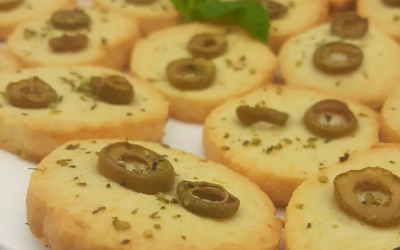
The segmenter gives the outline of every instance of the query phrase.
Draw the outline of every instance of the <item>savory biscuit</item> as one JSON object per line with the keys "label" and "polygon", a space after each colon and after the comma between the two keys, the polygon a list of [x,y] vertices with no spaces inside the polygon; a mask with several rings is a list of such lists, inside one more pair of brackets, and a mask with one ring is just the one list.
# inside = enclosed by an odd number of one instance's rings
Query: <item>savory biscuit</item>
{"label": "savory biscuit", "polygon": [[[400,245],[400,238],[398,237],[400,226],[378,227],[372,226],[354,217],[349,215],[339,207],[335,199],[333,182],[338,175],[353,170],[359,170],[370,167],[379,167],[390,171],[395,175],[400,176],[400,149],[398,144],[397,147],[391,147],[376,149],[370,149],[354,154],[350,154],[349,159],[345,162],[333,165],[318,175],[308,179],[295,191],[286,211],[285,232],[284,246],[286,250],[306,249],[311,250],[363,249],[366,250],[392,250],[397,249]],[[359,195],[359,202],[365,201],[365,194],[376,190],[364,190],[364,195]],[[398,202],[399,196],[392,198],[392,202]],[[350,194],[357,189],[348,191]],[[384,185],[387,183],[383,182],[378,185]],[[372,168],[371,170],[376,172],[378,170]],[[382,207],[375,210],[384,209],[386,208]],[[399,207],[393,209],[399,209]]]}
{"label": "savory biscuit", "polygon": [[75,6],[75,0],[39,0],[10,0],[8,1],[3,1],[0,5],[0,38],[4,38],[8,37],[17,26],[22,23],[30,20],[36,18],[46,15],[57,10],[71,8]]}
{"label": "savory biscuit", "polygon": [[[152,195],[136,192],[105,177],[100,173],[97,164],[103,148],[116,140],[97,140],[95,141],[73,141],[58,148],[41,162],[31,177],[27,198],[27,215],[30,231],[46,245],[58,250],[130,249],[134,250],[154,249],[173,250],[177,249],[220,250],[224,249],[235,250],[249,249],[256,250],[278,250],[281,235],[282,223],[275,215],[275,208],[267,196],[252,182],[219,164],[205,161],[191,154],[167,148],[158,144],[141,142],[129,142],[142,146],[163,157],[171,163],[176,174],[171,176],[172,186],[166,191]],[[183,180],[194,182],[210,182],[222,186],[241,202],[233,216],[223,219],[215,219],[202,216],[185,209],[184,206],[193,203],[178,203],[177,186]],[[201,189],[194,193],[204,200],[199,203],[217,200],[223,195],[219,192],[207,197],[208,192]],[[68,150],[69,145],[78,145],[86,150]],[[122,162],[123,166],[133,166],[140,168],[141,164]],[[157,160],[158,164],[166,164],[165,160]],[[87,149],[91,153],[84,153]],[[199,194],[203,190],[203,195]]]}
{"label": "savory biscuit", "polygon": [[382,107],[381,112],[381,130],[383,137],[384,142],[393,142],[400,143],[400,122],[398,118],[400,113],[400,88],[396,88],[389,96],[385,101]]}
{"label": "savory biscuit", "polygon": [[19,25],[9,38],[7,44],[12,54],[14,54],[24,67],[51,66],[72,66],[91,65],[108,67],[118,69],[123,69],[127,66],[131,49],[139,35],[138,27],[134,21],[115,13],[90,9],[83,9],[81,10],[71,10],[63,12],[58,12],[38,18],[31,22],[26,23]]}
{"label": "savory biscuit", "polygon": [[6,71],[10,71],[17,70],[19,67],[18,63],[14,60],[6,49],[0,47],[0,72]]}
{"label": "savory biscuit", "polygon": [[[143,34],[146,35],[157,30],[177,25],[180,21],[180,17],[173,4],[171,0],[167,0],[147,1],[150,3],[139,3],[141,4],[130,3],[125,0],[94,0],[93,2],[95,7],[116,12],[127,16],[138,23],[140,29]],[[137,2],[143,2],[142,0]]]}
{"label": "savory biscuit", "polygon": [[[353,99],[357,100],[374,108],[380,107],[385,99],[395,87],[399,86],[400,72],[397,67],[400,63],[400,46],[390,38],[371,25],[366,33],[363,37],[355,39],[346,39],[332,34],[330,24],[326,24],[315,28],[290,39],[282,48],[278,58],[278,62],[282,76],[286,84],[305,86],[323,90],[334,93],[343,94]],[[326,73],[318,67],[329,67],[337,72]]]}
{"label": "savory biscuit", "polygon": [[[92,67],[58,68],[49,67],[23,70],[16,73],[0,73],[1,80],[0,89],[1,95],[0,99],[0,148],[18,154],[23,158],[34,161],[40,160],[61,144],[71,140],[81,139],[104,138],[135,139],[153,141],[160,141],[164,134],[163,129],[166,122],[168,113],[168,104],[158,93],[143,83],[118,72],[109,69]],[[93,77],[104,79],[108,76],[121,76],[128,80],[128,85],[133,86],[133,98],[129,99],[123,104],[117,105],[115,100],[105,99],[111,95],[103,97],[104,91],[99,91],[95,95],[92,87]],[[104,86],[104,90],[117,96],[117,92]],[[119,99],[126,95],[121,94]]]}
{"label": "savory biscuit", "polygon": [[[360,16],[364,17],[369,19],[372,24],[373,24],[382,31],[389,35],[399,42],[400,42],[400,9],[399,5],[397,6],[392,6],[385,3],[384,0],[357,0],[357,11]],[[394,0],[390,2],[395,2]]]}
{"label": "savory biscuit", "polygon": [[[272,80],[275,74],[276,60],[274,56],[267,47],[240,31],[226,28],[197,23],[193,23],[167,29],[154,33],[145,39],[139,41],[132,54],[131,73],[146,81],[160,91],[170,103],[170,115],[177,119],[188,122],[203,122],[211,110],[230,98],[241,96]],[[191,60],[193,55],[189,52],[188,45],[192,38],[203,35],[212,36],[210,45],[219,54],[210,59],[201,59]],[[177,65],[172,69],[167,69],[177,60],[182,59],[187,62],[178,62],[183,68]],[[171,78],[180,78],[180,81],[172,81]],[[197,44],[200,50],[206,48]]]}
{"label": "savory biscuit", "polygon": [[[237,99],[229,101],[214,110],[207,119],[204,126],[203,142],[206,155],[209,159],[219,162],[250,179],[260,186],[277,206],[286,206],[294,190],[308,177],[317,173],[328,165],[339,161],[340,157],[358,150],[368,148],[378,142],[378,131],[379,127],[377,115],[367,107],[331,94],[327,94],[314,90],[298,87],[291,87],[269,86]],[[340,138],[333,139],[337,136],[326,133],[314,133],[315,129],[308,129],[304,121],[305,112],[315,104],[321,101],[331,99],[344,101],[356,118],[344,120],[340,118],[349,116],[340,105],[334,119],[330,112],[338,108],[334,103],[330,111],[321,110],[317,121],[330,127],[340,126],[345,129],[358,120],[358,124]],[[237,114],[237,108],[245,105],[277,109],[270,116],[278,118],[278,124],[257,122],[248,110]],[[247,119],[253,119],[253,123],[242,122],[242,118]],[[284,127],[285,115],[279,112],[287,113],[288,118]],[[265,115],[260,112],[261,118]],[[256,113],[261,111],[250,111]]]}

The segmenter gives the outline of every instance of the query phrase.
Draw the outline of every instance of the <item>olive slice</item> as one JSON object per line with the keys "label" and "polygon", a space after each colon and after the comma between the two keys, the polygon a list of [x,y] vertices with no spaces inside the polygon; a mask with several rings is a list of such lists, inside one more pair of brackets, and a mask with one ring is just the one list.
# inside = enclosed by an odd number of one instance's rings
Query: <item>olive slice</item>
{"label": "olive slice", "polygon": [[357,46],[348,43],[338,42],[333,42],[320,46],[316,51],[313,58],[314,64],[318,69],[325,73],[330,74],[339,74],[348,73],[354,71],[360,67],[362,63],[363,59],[363,53],[361,49]]}
{"label": "olive slice", "polygon": [[[352,170],[337,176],[334,181],[334,194],[336,203],[341,210],[349,215],[358,219],[370,225],[377,227],[392,227],[400,225],[400,178],[388,170],[377,167],[370,167],[359,170]],[[372,194],[374,191],[378,195],[382,194],[390,198],[385,201],[377,202]],[[364,202],[360,202],[359,194],[366,193]]]}
{"label": "olive slice", "polygon": [[74,35],[72,36],[64,35],[60,37],[56,37],[49,40],[49,45],[54,52],[76,52],[82,50],[87,47],[88,41],[89,43],[89,38],[85,35],[82,34],[78,35]]}
{"label": "olive slice", "polygon": [[154,3],[157,0],[125,0],[126,3],[133,4],[141,5]]}
{"label": "olive slice", "polygon": [[383,2],[384,3],[390,6],[399,7],[400,7],[400,0],[382,0]]}
{"label": "olive slice", "polygon": [[18,6],[24,2],[24,0],[0,0],[0,10],[7,10],[12,9]]}
{"label": "olive slice", "polygon": [[92,77],[89,84],[92,89],[95,96],[104,101],[113,104],[127,104],[131,103],[134,97],[134,91],[133,87],[129,81],[125,78],[121,76],[115,75],[104,77]]}
{"label": "olive slice", "polygon": [[181,59],[173,61],[167,65],[167,77],[171,85],[179,89],[184,90],[198,90],[207,88],[211,85],[215,77],[215,66],[212,62],[202,58],[190,58],[186,59]]}
{"label": "olive slice", "polygon": [[194,57],[199,57],[209,59],[220,56],[226,51],[227,47],[227,41],[225,36],[221,34],[204,33],[200,34],[194,36],[190,41],[188,45],[188,49]]}
{"label": "olive slice", "polygon": [[331,28],[331,33],[341,38],[348,39],[355,39],[363,37],[367,33],[369,25],[368,20],[359,17],[356,13],[352,12],[340,12],[334,14],[332,19]]}
{"label": "olive slice", "polygon": [[[338,138],[346,136],[352,133],[357,129],[358,125],[358,121],[352,112],[345,103],[337,100],[324,100],[316,103],[307,110],[304,116],[304,123],[308,130],[312,133],[317,136],[333,139],[334,138]],[[331,125],[330,120],[335,115],[343,117],[344,122],[337,125]]]}
{"label": "olive slice", "polygon": [[36,76],[32,78],[23,80],[9,84],[6,89],[6,94],[9,102],[12,105],[19,108],[30,109],[37,109],[46,108],[52,103],[56,103],[58,98],[56,91],[48,84]]}
{"label": "olive slice", "polygon": [[[139,145],[131,144],[128,142],[119,142],[108,145],[100,151],[98,159],[98,169],[101,174],[107,178],[112,180],[124,186],[137,192],[152,195],[162,192],[169,191],[173,184],[175,177],[174,169],[169,161],[157,153]],[[129,169],[126,162],[133,162],[133,169]]]}
{"label": "olive slice", "polygon": [[239,208],[240,204],[240,200],[236,197],[229,193],[224,187],[220,185],[207,182],[199,182],[181,181],[177,187],[177,193],[178,199],[181,205],[186,209],[198,215],[208,217],[222,219],[227,218],[232,216],[236,213]]}
{"label": "olive slice", "polygon": [[84,28],[88,28],[90,24],[91,20],[89,16],[82,10],[76,9],[72,10],[64,10],[58,11],[53,14],[51,18],[51,22],[55,28],[62,29],[71,30]]}
{"label": "olive slice", "polygon": [[278,19],[282,17],[286,14],[288,10],[287,6],[284,5],[278,2],[272,0],[268,0],[267,2],[267,6],[269,11],[270,18],[273,19]]}
{"label": "olive slice", "polygon": [[245,125],[249,126],[257,122],[265,122],[270,123],[275,125],[284,126],[286,123],[289,117],[290,116],[286,113],[281,112],[270,108],[256,107],[251,107],[247,105],[245,105],[237,107],[236,112],[237,116],[241,122]]}

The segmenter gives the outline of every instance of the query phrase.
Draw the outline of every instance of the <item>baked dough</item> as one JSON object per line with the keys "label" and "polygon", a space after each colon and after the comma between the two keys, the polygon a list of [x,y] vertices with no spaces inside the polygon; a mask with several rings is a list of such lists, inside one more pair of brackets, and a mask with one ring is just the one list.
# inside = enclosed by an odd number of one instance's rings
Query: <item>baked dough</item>
{"label": "baked dough", "polygon": [[384,100],[399,83],[400,75],[398,68],[400,64],[400,46],[394,41],[371,25],[368,32],[363,38],[350,40],[346,39],[344,42],[359,46],[363,52],[363,61],[361,66],[356,70],[352,72],[338,75],[327,74],[319,70],[314,66],[313,59],[315,50],[320,46],[327,43],[337,41],[344,41],[337,37],[332,35],[330,31],[330,24],[325,24],[290,39],[282,48],[278,58],[279,67],[283,78],[288,85],[297,85],[306,86],[344,95],[361,102],[371,107],[376,108],[381,106]]}
{"label": "baked dough", "polygon": [[382,107],[381,114],[382,119],[381,120],[381,129],[384,141],[387,142],[391,142],[400,143],[400,122],[398,118],[400,113],[400,88],[397,88],[385,101]]}
{"label": "baked dough", "polygon": [[[25,69],[18,73],[4,73],[0,74],[1,79],[0,90],[4,95],[8,83],[30,78],[36,76],[51,85],[61,99],[55,107],[40,109],[23,109],[10,105],[8,101],[0,96],[0,148],[19,155],[23,158],[33,161],[40,160],[61,144],[75,139],[109,138],[132,139],[158,141],[164,136],[163,128],[166,122],[168,113],[168,104],[158,93],[139,81],[112,70],[94,67],[54,68]],[[78,90],[82,87],[87,85],[89,79],[94,76],[106,76],[108,75],[120,75],[126,77],[134,87],[135,95],[133,102],[128,105],[114,105],[101,101],[96,101]],[[71,89],[75,85],[75,92]]]}
{"label": "baked dough", "polygon": [[[218,250],[226,249],[235,250],[249,249],[256,250],[278,250],[281,235],[282,223],[275,215],[275,208],[266,195],[253,183],[221,165],[203,160],[191,154],[176,150],[166,148],[158,144],[139,142],[133,142],[167,157],[173,166],[176,174],[174,187],[165,194],[167,199],[176,198],[176,186],[181,180],[213,182],[224,186],[229,192],[240,199],[240,208],[232,217],[222,220],[201,217],[186,210],[179,204],[166,204],[153,195],[139,194],[109,180],[97,171],[97,161],[98,157],[95,153],[114,141],[106,140],[96,140],[96,144],[91,141],[74,141],[60,147],[43,160],[31,177],[27,198],[27,215],[30,231],[46,245],[56,250],[133,249],[137,250],[152,249],[174,250],[179,249]],[[130,224],[131,229],[118,232],[113,226],[113,216]],[[88,154],[81,150],[65,150],[68,144],[78,144],[92,152]],[[56,163],[61,159],[71,159],[64,168]],[[93,214],[100,207],[107,208]],[[74,164],[75,168],[67,167]]]}
{"label": "baked dough", "polygon": [[[210,159],[223,164],[250,179],[260,186],[277,206],[286,206],[294,190],[308,177],[314,175],[327,166],[338,161],[345,153],[367,148],[378,142],[378,122],[377,115],[368,108],[357,103],[343,99],[337,96],[322,93],[318,91],[297,87],[269,86],[241,98],[229,101],[214,110],[207,119],[204,126],[203,142],[206,156]],[[345,101],[359,122],[358,129],[352,135],[332,140],[315,136],[306,128],[303,122],[303,117],[306,111],[317,102],[326,99],[337,99]],[[247,127],[241,123],[236,114],[236,107],[243,105],[249,105],[253,107],[257,104],[290,114],[285,126],[281,127],[265,123],[257,123]]]}
{"label": "baked dough", "polygon": [[[154,33],[145,39],[139,41],[132,54],[131,73],[146,81],[160,91],[170,103],[170,115],[178,120],[189,122],[203,122],[211,110],[228,99],[246,94],[273,79],[275,73],[276,59],[267,47],[238,30],[234,30],[198,23],[193,23],[167,29]],[[169,62],[179,59],[192,57],[187,49],[188,43],[194,35],[205,33],[225,33],[228,41],[227,51],[222,55],[211,60],[216,68],[216,75],[211,87],[200,90],[183,91],[172,86],[166,78],[166,69]]]}
{"label": "baked dough", "polygon": [[22,4],[10,10],[0,10],[0,38],[4,38],[8,37],[17,26],[22,23],[28,21],[32,19],[37,18],[60,9],[66,9],[71,8],[75,6],[75,0],[37,0],[25,0]]}
{"label": "baked dough", "polygon": [[389,7],[380,0],[357,0],[357,11],[359,15],[368,18],[370,21],[372,23],[381,30],[399,42],[400,42],[400,7]]}
{"label": "baked dough", "polygon": [[[395,175],[400,176],[400,149],[398,144],[397,147],[390,147],[378,149],[371,149],[363,151],[357,154],[351,154],[349,158],[346,162],[333,165],[319,175],[308,179],[295,191],[286,212],[285,231],[285,237],[284,242],[286,250],[304,249],[311,250],[318,250],[322,249],[331,250],[341,249],[388,250],[392,250],[400,247],[400,238],[398,237],[400,226],[382,229],[370,226],[344,213],[336,204],[333,194],[333,181],[337,175],[348,171],[378,166],[386,169],[390,171]],[[326,176],[329,182],[325,184],[319,183],[319,176]]]}
{"label": "baked dough", "polygon": [[18,65],[16,61],[14,60],[6,49],[0,47],[0,73],[6,71],[12,71],[17,70],[19,66]]}
{"label": "baked dough", "polygon": [[176,25],[180,22],[180,17],[173,4],[171,0],[158,0],[150,4],[137,5],[133,4],[129,4],[124,0],[94,0],[93,2],[95,7],[107,10],[114,11],[121,14],[126,15],[138,23],[140,29],[144,35],[146,35],[154,31]]}
{"label": "baked dough", "polygon": [[[123,69],[127,66],[131,49],[139,35],[138,27],[134,21],[120,15],[106,11],[101,11],[90,9],[83,9],[91,17],[91,24],[90,29],[81,29],[74,31],[67,31],[54,28],[49,21],[51,14],[39,18],[34,21],[20,25],[12,34],[8,39],[7,44],[12,54],[14,54],[24,67],[51,66],[73,66],[88,65],[103,66],[118,69]],[[65,34],[86,34],[89,38],[89,42],[86,48],[80,51],[74,52],[53,52],[48,43],[51,38],[63,36]]]}

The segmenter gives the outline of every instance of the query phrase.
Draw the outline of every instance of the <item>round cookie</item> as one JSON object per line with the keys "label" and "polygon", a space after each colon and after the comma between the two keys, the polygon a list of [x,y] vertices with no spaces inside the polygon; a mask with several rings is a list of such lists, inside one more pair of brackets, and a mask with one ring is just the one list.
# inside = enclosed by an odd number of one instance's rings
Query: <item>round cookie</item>
{"label": "round cookie", "polygon": [[12,58],[6,49],[0,47],[0,72],[7,71],[13,71],[18,69],[19,67],[18,63]]}
{"label": "round cookie", "polygon": [[125,15],[129,17],[133,20],[137,22],[142,33],[146,35],[154,31],[173,26],[177,25],[180,21],[180,17],[173,4],[171,0],[158,0],[148,4],[137,4],[129,3],[125,0],[94,0],[93,2],[94,6],[103,9],[113,11]]}
{"label": "round cookie", "polygon": [[[294,190],[308,177],[314,175],[327,166],[338,161],[348,153],[367,148],[378,142],[378,132],[379,126],[377,116],[372,110],[355,102],[349,101],[336,96],[309,89],[297,87],[291,87],[270,86],[258,90],[244,97],[229,101],[214,110],[207,119],[204,126],[203,142],[206,156],[210,159],[223,164],[248,178],[260,186],[277,206],[286,206]],[[358,126],[355,131],[348,135],[337,139],[330,139],[324,136],[318,136],[308,130],[303,121],[305,113],[311,106],[320,101],[329,99],[340,100],[344,101],[355,116],[358,121]],[[268,107],[288,114],[289,118],[284,126],[279,126],[268,123],[257,122],[248,126],[240,121],[235,110],[240,106],[247,105],[253,108],[256,104],[261,107]],[[326,118],[328,124],[340,122],[332,118]]]}
{"label": "round cookie", "polygon": [[[338,207],[334,197],[334,187],[333,182],[336,176],[351,170],[360,170],[365,168],[378,166],[390,171],[395,175],[400,176],[400,150],[398,144],[397,147],[391,147],[365,150],[356,154],[351,154],[348,160],[345,162],[333,165],[318,175],[310,178],[304,182],[294,193],[286,212],[285,230],[284,243],[287,250],[301,249],[318,250],[320,249],[331,250],[341,249],[390,250],[398,249],[400,245],[400,238],[398,237],[400,226],[381,228],[371,226],[353,217],[348,215]],[[325,179],[326,183],[321,183],[320,179]]]}
{"label": "round cookie", "polygon": [[393,92],[385,101],[382,107],[381,112],[381,131],[385,142],[396,142],[396,143],[400,142],[400,123],[398,119],[398,116],[400,112],[400,88],[396,88]]}
{"label": "round cookie", "polygon": [[[147,148],[168,159],[173,166],[176,175],[173,186],[168,192],[150,195],[135,192],[106,178],[97,171],[98,152],[104,147],[117,141],[109,140],[98,140],[94,141],[75,141],[58,148],[41,162],[31,177],[27,198],[27,217],[31,232],[45,244],[53,249],[63,250],[104,249],[112,250],[127,249],[162,249],[166,250],[183,249],[213,250],[222,249],[241,250],[247,248],[257,250],[277,250],[281,236],[282,222],[275,215],[275,208],[266,195],[252,182],[221,165],[203,160],[191,154],[167,148],[158,144],[139,142],[130,142]],[[177,203],[176,187],[181,180],[211,182],[224,186],[229,192],[240,200],[240,205],[234,216],[224,219],[215,219],[200,216],[185,209],[182,204]],[[88,154],[81,150],[65,150],[69,144],[78,144],[92,152]],[[58,164],[63,160],[70,159],[64,167]],[[112,224],[117,216],[117,225]]]}
{"label": "round cookie", "polygon": [[369,19],[369,21],[382,31],[392,37],[400,43],[400,6],[394,7],[388,5],[383,2],[383,0],[357,0],[357,11],[360,16],[364,17]]}
{"label": "round cookie", "polygon": [[[40,160],[61,144],[71,140],[82,139],[105,138],[135,139],[139,140],[158,141],[164,136],[163,128],[166,122],[168,114],[168,104],[158,93],[143,83],[118,72],[108,69],[92,67],[58,68],[49,67],[23,70],[16,73],[4,73],[0,74],[2,81],[0,85],[0,107],[0,148],[19,155],[23,158],[34,161]],[[102,97],[94,97],[89,84],[92,77],[105,77],[114,75],[125,77],[133,87],[134,96],[130,103],[117,105],[104,101]],[[6,91],[10,83],[16,83],[24,79],[27,84],[22,93],[36,82],[35,76],[51,86],[57,92],[55,103],[46,104],[43,100],[35,103],[45,103],[48,107],[37,107],[33,110],[33,104],[24,104],[23,100],[18,101],[17,96],[11,102],[11,96],[19,90]]]}
{"label": "round cookie", "polygon": [[33,0],[22,0],[21,4],[0,10],[0,38],[4,38],[8,37],[17,26],[22,23],[30,20],[47,14],[57,10],[71,8],[75,6],[75,0],[56,0],[58,1],[50,0],[39,0],[41,1]]}
{"label": "round cookie", "polygon": [[[148,82],[163,94],[170,103],[170,115],[178,120],[189,122],[203,122],[211,110],[231,98],[243,95],[251,91],[273,79],[275,73],[276,61],[274,56],[266,46],[236,29],[232,30],[226,28],[197,23],[192,23],[167,29],[154,33],[145,39],[139,41],[132,54],[131,73]],[[187,47],[193,36],[204,33],[222,34],[226,37],[227,43],[226,51],[221,55],[207,61],[215,64],[215,76],[208,87],[195,90],[182,90],[171,84],[167,77],[167,67],[172,61],[192,57]]]}
{"label": "round cookie", "polygon": [[[297,85],[310,87],[323,90],[334,93],[343,94],[351,98],[359,101],[371,107],[376,108],[381,106],[384,100],[399,83],[400,75],[397,65],[400,65],[400,46],[390,38],[382,33],[371,25],[368,31],[362,38],[356,39],[343,39],[337,36],[332,35],[330,29],[330,24],[326,24],[315,28],[290,39],[282,48],[278,58],[278,62],[282,76],[288,85]],[[362,52],[362,58],[361,65],[355,70],[337,74],[326,73],[316,67],[314,61],[315,51],[332,42],[344,42],[344,43],[357,46]],[[333,59],[338,61],[342,60],[344,54],[338,53],[338,57]],[[355,56],[349,58],[358,58],[359,54],[354,54]]]}
{"label": "round cookie", "polygon": [[[61,21],[51,21],[53,15],[48,15],[20,25],[12,34],[6,42],[12,54],[14,54],[24,67],[51,66],[71,66],[92,65],[108,67],[118,69],[123,69],[127,66],[131,49],[139,35],[138,27],[135,22],[118,14],[91,9],[84,9],[80,10],[71,11],[75,16],[79,14],[79,18],[86,20],[86,23],[79,27],[64,27],[57,23]],[[50,46],[50,40],[55,44],[54,38],[59,38],[57,47]],[[65,44],[78,44],[76,48],[71,47],[65,48]],[[75,37],[73,41],[68,40],[68,37]],[[86,34],[87,40],[83,38]]]}

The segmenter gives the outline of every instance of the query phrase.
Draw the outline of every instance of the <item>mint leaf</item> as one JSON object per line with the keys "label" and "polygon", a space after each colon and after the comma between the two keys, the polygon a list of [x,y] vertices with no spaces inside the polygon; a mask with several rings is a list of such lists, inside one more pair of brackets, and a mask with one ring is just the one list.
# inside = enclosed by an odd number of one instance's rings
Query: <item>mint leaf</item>
{"label": "mint leaf", "polygon": [[178,12],[180,12],[183,16],[186,22],[187,21],[192,21],[196,20],[195,15],[195,8],[200,4],[208,0],[172,0],[173,3]]}

